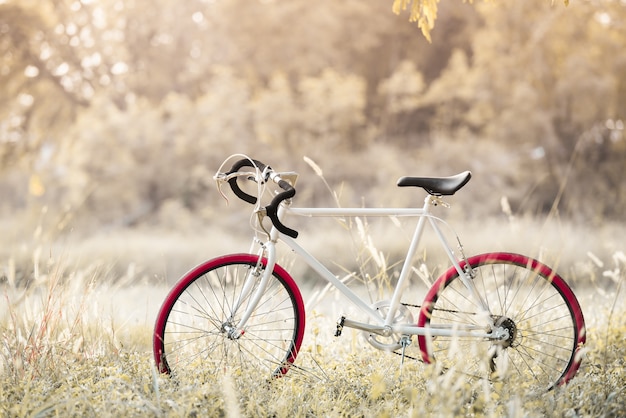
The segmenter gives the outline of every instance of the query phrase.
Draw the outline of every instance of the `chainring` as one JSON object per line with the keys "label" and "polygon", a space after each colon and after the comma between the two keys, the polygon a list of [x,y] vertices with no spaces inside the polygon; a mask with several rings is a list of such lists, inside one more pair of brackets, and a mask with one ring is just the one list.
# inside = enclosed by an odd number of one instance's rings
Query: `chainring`
{"label": "chainring", "polygon": [[[379,350],[390,351],[394,351],[399,349],[403,346],[400,344],[401,336],[400,334],[392,334],[386,337],[377,334],[363,331],[366,341]],[[398,309],[394,318],[393,323],[414,324],[413,316],[407,306],[403,305],[399,305]],[[373,306],[380,315],[382,319],[386,318],[391,302],[388,300],[382,300],[375,303]]]}

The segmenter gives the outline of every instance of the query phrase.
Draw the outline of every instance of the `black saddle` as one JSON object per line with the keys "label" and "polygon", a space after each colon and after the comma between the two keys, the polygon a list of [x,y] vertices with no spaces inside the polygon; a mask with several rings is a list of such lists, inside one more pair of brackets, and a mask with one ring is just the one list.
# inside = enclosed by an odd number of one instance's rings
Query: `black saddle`
{"label": "black saddle", "polygon": [[408,186],[420,187],[427,191],[429,194],[437,196],[448,195],[452,195],[464,186],[471,178],[471,171],[466,171],[453,176],[447,177],[403,177],[398,180],[397,185],[400,187],[410,187]]}

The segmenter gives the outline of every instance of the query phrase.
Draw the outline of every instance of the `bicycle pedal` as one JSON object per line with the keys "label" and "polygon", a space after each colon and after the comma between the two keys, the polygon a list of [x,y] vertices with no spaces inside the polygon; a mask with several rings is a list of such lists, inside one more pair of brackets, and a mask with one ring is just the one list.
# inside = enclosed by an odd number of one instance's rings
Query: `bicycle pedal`
{"label": "bicycle pedal", "polygon": [[345,316],[341,316],[337,323],[335,334],[335,337],[337,337],[341,336],[343,328],[344,328]]}

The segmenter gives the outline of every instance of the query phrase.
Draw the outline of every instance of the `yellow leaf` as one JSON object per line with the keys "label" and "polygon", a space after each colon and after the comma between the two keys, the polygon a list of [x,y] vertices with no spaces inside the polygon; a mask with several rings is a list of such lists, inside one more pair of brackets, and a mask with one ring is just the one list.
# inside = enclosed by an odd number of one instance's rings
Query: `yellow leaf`
{"label": "yellow leaf", "polygon": [[394,0],[394,2],[392,8],[392,9],[395,14],[399,14],[401,10],[406,10],[408,0]]}
{"label": "yellow leaf", "polygon": [[45,192],[45,188],[41,179],[39,175],[35,174],[30,175],[29,184],[29,193],[34,196],[38,197],[43,195]]}
{"label": "yellow leaf", "polygon": [[437,15],[438,4],[439,0],[394,0],[392,8],[394,13],[399,14],[402,10],[406,10],[409,4],[411,4],[410,10],[409,21],[418,23],[418,26],[421,30],[424,37],[431,43],[430,31],[434,28],[434,25]]}
{"label": "yellow leaf", "polygon": [[418,26],[420,27],[423,35],[429,43],[433,43],[432,42],[430,34],[430,29],[428,26],[421,23]]}

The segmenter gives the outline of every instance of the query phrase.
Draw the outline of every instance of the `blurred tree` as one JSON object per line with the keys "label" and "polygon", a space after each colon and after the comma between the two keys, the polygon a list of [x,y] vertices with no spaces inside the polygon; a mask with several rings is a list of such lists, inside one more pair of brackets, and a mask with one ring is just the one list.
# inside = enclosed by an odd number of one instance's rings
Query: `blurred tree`
{"label": "blurred tree", "polygon": [[258,91],[252,105],[254,128],[257,138],[264,143],[269,144],[280,144],[284,143],[288,144],[290,151],[294,149],[289,144],[296,144],[297,142],[299,128],[297,119],[294,115],[294,109],[297,109],[295,93],[292,88],[286,75],[282,72],[277,72],[271,78],[267,87]]}
{"label": "blurred tree", "polygon": [[[21,157],[30,153],[37,153],[44,138],[49,137],[59,128],[58,121],[74,116],[77,108],[84,107],[87,103],[85,96],[88,89],[76,72],[77,57],[67,42],[60,42],[54,31],[54,23],[42,17],[42,12],[36,13],[32,10],[9,3],[0,5],[0,53],[3,58],[0,65],[0,167],[4,169],[18,162]],[[43,10],[48,10],[44,5]]]}
{"label": "blurred tree", "polygon": [[[566,202],[574,193],[561,187],[571,177],[580,179],[587,189],[594,188],[594,183],[606,180],[601,176],[581,178],[571,171],[570,165],[582,133],[593,131],[596,125],[604,126],[606,120],[622,120],[626,112],[623,96],[624,82],[619,74],[625,74],[623,53],[618,52],[626,44],[625,27],[613,23],[626,18],[626,6],[610,1],[598,3],[581,3],[566,9],[526,2],[515,2],[505,8],[485,2],[476,6],[486,24],[473,35],[472,60],[464,61],[458,57],[450,60],[449,67],[438,80],[430,84],[425,100],[427,106],[435,106],[437,114],[457,115],[448,125],[449,132],[464,133],[467,126],[485,140],[494,140],[512,145],[512,153],[524,161],[526,186],[518,188],[517,203],[524,201],[528,210],[551,210],[555,201]],[[565,206],[576,207],[575,200]],[[626,155],[620,155],[621,162],[626,161]]]}
{"label": "blurred tree", "polygon": [[128,101],[125,109],[119,109],[108,97],[99,97],[91,108],[83,112],[69,131],[63,147],[57,151],[55,161],[55,181],[63,186],[64,201],[75,210],[88,212],[100,223],[112,223],[126,226],[153,219],[166,201],[178,201],[186,210],[200,210],[207,199],[207,186],[213,174],[207,167],[215,168],[225,156],[246,149],[252,135],[249,108],[250,96],[247,84],[237,77],[227,68],[216,68],[213,72],[209,93],[195,100],[172,92],[157,107],[146,97]]}
{"label": "blurred tree", "polygon": [[[457,138],[473,140],[476,149],[487,150],[494,140],[507,155],[481,155],[485,166],[496,167],[517,192],[512,203],[549,211],[565,177],[592,186],[592,161],[604,167],[594,172],[616,181],[623,150],[615,133],[624,117],[626,102],[626,70],[623,2],[607,1],[578,3],[566,9],[542,3],[517,1],[504,6],[487,2],[476,4],[414,0],[395,3],[425,13],[422,26],[432,23],[437,10],[437,33],[430,46],[417,27],[391,14],[386,2],[281,0],[268,1],[142,0],[99,2],[88,0],[6,0],[0,3],[0,161],[3,170],[18,169],[2,178],[12,184],[0,188],[22,204],[27,204],[11,190],[29,190],[38,203],[82,205],[105,222],[122,217],[129,223],[158,215],[164,206],[192,211],[205,209],[207,169],[233,151],[279,156],[326,152],[336,155],[360,149],[363,159],[373,137],[394,155],[444,137],[446,146]],[[575,201],[577,192],[567,189],[561,202],[566,206]],[[595,155],[588,160],[571,158],[581,148]],[[512,166],[527,170],[522,178]]]}
{"label": "blurred tree", "polygon": [[208,45],[218,49],[220,45],[202,42],[210,30],[202,11],[208,7],[206,2],[200,0],[174,4],[167,0],[152,2],[148,8],[140,1],[118,2],[101,2],[69,0],[25,0],[18,2],[8,0],[0,4],[0,48],[3,58],[0,70],[0,132],[2,136],[0,155],[2,167],[6,168],[25,152],[35,156],[44,142],[56,143],[81,110],[89,106],[96,93],[108,96],[122,110],[133,97],[146,97],[157,103],[173,90],[192,96],[200,94],[198,83],[209,85],[206,81],[206,69],[212,54],[203,47]]}
{"label": "blurred tree", "polygon": [[[334,150],[348,150],[353,149],[361,145],[358,140],[360,136],[353,133],[365,120],[364,116],[365,100],[365,83],[363,79],[355,75],[344,75],[328,68],[318,77],[306,77],[301,79],[298,88],[301,104],[302,115],[301,126],[304,130],[301,141],[313,140],[317,142],[322,140],[324,145]],[[347,142],[345,138],[352,138]]]}
{"label": "blurred tree", "polygon": [[[420,105],[411,111],[406,110],[401,113],[397,113],[389,108],[390,103],[387,96],[380,93],[380,82],[386,79],[396,72],[403,61],[414,63],[415,69],[420,73],[424,83],[422,95],[426,94],[429,86],[442,76],[442,72],[449,64],[453,51],[463,51],[471,59],[473,34],[478,31],[482,23],[475,6],[468,4],[455,4],[451,2],[443,2],[439,8],[438,30],[430,45],[415,29],[413,25],[396,24],[394,30],[385,33],[383,46],[372,52],[367,74],[370,91],[367,114],[381,132],[381,137],[387,141],[391,140],[404,146],[415,143],[416,138],[426,139],[434,121],[435,108],[425,106],[420,96]],[[464,83],[467,73],[457,78],[455,88]],[[454,89],[445,89],[450,94],[454,94]]]}
{"label": "blurred tree", "polygon": [[126,88],[134,94],[147,98],[157,103],[169,94],[174,92],[192,97],[199,97],[212,86],[210,69],[213,65],[229,65],[227,57],[231,42],[219,12],[222,2],[209,2],[202,0],[191,0],[183,2],[168,0],[149,1],[149,7],[142,1],[124,2],[117,20],[123,22],[123,42],[120,49],[125,53],[124,61],[127,65]]}
{"label": "blurred tree", "polygon": [[432,131],[453,132],[468,126],[468,113],[471,109],[471,104],[474,98],[473,84],[471,79],[472,75],[466,52],[460,49],[454,49],[447,66],[441,73],[439,77],[430,84],[428,90],[420,99],[418,107],[433,109],[429,127]]}
{"label": "blurred tree", "polygon": [[227,43],[222,44],[223,57],[228,65],[236,66],[242,75],[267,83],[278,69],[285,73],[290,80],[295,76],[317,75],[329,66],[340,72],[352,72],[361,73],[365,65],[364,60],[373,48],[381,45],[383,32],[393,30],[393,21],[382,13],[381,5],[357,0],[336,1],[330,0],[319,0],[314,3],[303,0],[287,1],[283,0],[267,1],[232,0],[227,2],[218,2],[215,9],[220,18],[219,30],[226,34]]}
{"label": "blurred tree", "polygon": [[386,111],[382,116],[386,118],[382,122],[386,129],[386,135],[400,136],[416,128],[414,122],[421,119],[415,118],[415,110],[419,108],[425,86],[423,75],[417,69],[414,62],[407,60],[401,61],[396,69],[388,78],[381,80],[378,88],[378,92],[386,103],[385,105]]}
{"label": "blurred tree", "polygon": [[419,107],[419,99],[425,86],[422,74],[416,68],[413,62],[407,60],[401,62],[397,69],[389,78],[382,80],[379,86],[379,93],[385,96],[388,103],[387,107],[392,114],[404,112],[409,112]]}
{"label": "blurred tree", "polygon": [[578,142],[570,164],[570,172],[568,178],[564,179],[563,186],[564,197],[562,205],[568,214],[578,221],[600,224],[607,219],[622,220],[626,203],[626,186],[623,181],[626,176],[626,135],[623,119],[614,120],[609,118],[605,123],[598,123],[579,136]]}

